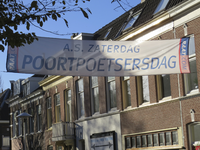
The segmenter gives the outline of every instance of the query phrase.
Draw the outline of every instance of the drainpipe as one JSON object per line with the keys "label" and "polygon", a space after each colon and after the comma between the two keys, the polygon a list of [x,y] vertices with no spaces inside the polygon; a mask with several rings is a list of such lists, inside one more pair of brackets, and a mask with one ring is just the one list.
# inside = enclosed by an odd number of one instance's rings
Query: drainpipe
{"label": "drainpipe", "polygon": [[[183,124],[182,108],[182,104],[180,99],[179,101],[180,109],[180,116],[181,122],[181,126],[182,130],[181,128],[182,134],[182,142],[183,146],[185,146],[184,137]],[[178,87],[179,97],[181,97],[180,86],[179,74],[177,74],[178,82]],[[174,20],[173,23],[173,27],[174,39],[176,39],[176,32],[174,24]]]}

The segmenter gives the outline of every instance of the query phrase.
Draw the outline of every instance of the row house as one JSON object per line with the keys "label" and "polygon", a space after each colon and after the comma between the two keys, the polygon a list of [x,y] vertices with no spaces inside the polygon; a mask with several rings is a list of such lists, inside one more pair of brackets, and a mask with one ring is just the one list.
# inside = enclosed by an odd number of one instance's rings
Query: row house
{"label": "row house", "polygon": [[[39,87],[38,82],[44,78],[44,76],[42,75],[34,75],[26,79],[20,79],[16,81],[11,81],[11,92],[12,90],[10,97],[6,100],[9,105],[10,109],[10,123],[11,149],[14,150],[21,150],[19,149],[27,150],[31,149],[36,150],[40,150],[43,146],[43,142],[45,134],[44,130],[45,128],[42,117],[44,114],[42,110],[43,110],[44,105],[42,104],[43,94],[43,90]],[[21,118],[16,116],[23,114],[22,113],[30,114],[30,116]]]}
{"label": "row house", "polygon": [[[98,80],[99,86],[103,84],[113,85],[109,88],[115,96],[109,97],[109,90],[102,98],[99,92],[99,107],[101,112],[102,108],[106,108],[103,112],[109,114],[110,106],[115,106],[116,110],[119,111],[120,119],[121,139],[122,147],[118,147],[118,149],[128,150],[145,149],[183,149],[192,150],[196,144],[200,141],[200,109],[200,96],[199,92],[200,76],[199,64],[200,58],[200,32],[199,28],[200,24],[200,0],[143,0],[141,3],[131,9],[118,18],[94,33],[94,40],[101,40],[128,41],[136,40],[138,41],[151,40],[167,40],[186,37],[190,37],[190,42],[193,46],[189,46],[189,59],[191,74],[170,74],[143,76],[119,77],[99,77]],[[114,105],[107,103],[113,99],[115,101]],[[105,123],[114,126],[118,126],[115,124],[111,124],[105,120]],[[99,91],[106,91],[107,90],[101,87]],[[134,59],[134,54],[129,56]],[[90,149],[86,144],[86,149]],[[106,107],[101,106],[107,104]]]}
{"label": "row house", "polygon": [[[47,76],[44,78],[34,75],[40,80],[36,80],[39,85],[33,90],[30,90],[29,80],[35,76],[25,80],[19,80],[18,89],[23,89],[12,96],[8,101],[10,106],[12,147],[14,149],[23,149],[72,150],[95,150],[99,149],[106,150],[115,150],[168,149],[180,150],[182,149],[193,150],[196,143],[200,142],[200,95],[199,91],[200,77],[200,32],[199,28],[200,24],[200,0],[142,0],[141,3],[129,10],[119,17],[92,34],[84,33],[73,35],[71,38],[75,40],[101,40],[130,41],[135,40],[139,41],[150,40],[167,40],[186,37],[190,37],[190,43],[194,46],[189,47],[190,74],[169,74],[142,76],[106,77],[84,76]],[[31,117],[23,119],[15,117],[22,112],[30,113]],[[130,58],[134,58],[134,54],[130,56]]]}
{"label": "row house", "polygon": [[4,92],[3,90],[1,94],[0,92],[0,150],[9,150],[10,148],[10,137],[9,133],[10,135],[9,120],[9,107],[7,103],[6,102],[7,99],[9,98],[11,90],[10,89],[6,89]]}

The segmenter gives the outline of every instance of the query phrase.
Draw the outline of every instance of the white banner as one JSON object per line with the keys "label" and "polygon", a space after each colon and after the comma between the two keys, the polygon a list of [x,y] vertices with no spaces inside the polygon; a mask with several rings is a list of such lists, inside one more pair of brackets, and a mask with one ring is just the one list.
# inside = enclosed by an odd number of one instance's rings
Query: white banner
{"label": "white banner", "polygon": [[134,76],[149,75],[166,74],[185,73],[189,73],[188,49],[189,45],[189,38],[176,39],[170,40],[137,41],[112,41],[80,40],[60,39],[40,37],[38,41],[33,42],[32,44],[23,46],[18,48],[14,48],[8,47],[7,64],[7,71],[12,72],[36,74],[56,75],[79,76]]}

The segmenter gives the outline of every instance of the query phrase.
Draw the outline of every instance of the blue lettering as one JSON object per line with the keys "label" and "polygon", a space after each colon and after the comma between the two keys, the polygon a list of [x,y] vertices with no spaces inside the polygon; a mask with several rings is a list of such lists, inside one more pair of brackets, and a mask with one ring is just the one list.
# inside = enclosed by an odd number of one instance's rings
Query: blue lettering
{"label": "blue lettering", "polygon": [[[78,68],[79,66],[83,66],[85,63],[85,59],[82,58],[78,58],[77,67],[76,66],[76,71],[78,71]],[[83,62],[80,62],[81,61]]]}
{"label": "blue lettering", "polygon": [[23,60],[22,69],[25,69],[25,65],[28,64],[30,64],[32,61],[32,56],[28,55],[25,55]]}
{"label": "blue lettering", "polygon": [[[89,71],[93,71],[95,69],[96,65],[96,60],[93,58],[91,58],[87,60],[86,69]],[[90,60],[93,60],[94,62],[93,67],[94,68],[90,69],[89,70],[88,63],[90,64],[92,63],[89,63]]]}
{"label": "blue lettering", "polygon": [[166,61],[166,56],[164,56],[159,67],[158,68],[159,70],[162,64],[163,66],[164,64],[165,68],[167,68]]}
{"label": "blue lettering", "polygon": [[105,65],[100,62],[103,60],[105,60],[105,58],[100,58],[98,64],[98,66],[97,70],[100,71],[104,71],[104,69],[100,69],[100,65],[101,66]]}
{"label": "blue lettering", "polygon": [[114,47],[114,54],[116,50],[118,54],[119,50],[118,52],[119,47],[120,46],[116,45]]}
{"label": "blue lettering", "polygon": [[62,67],[62,70],[66,70],[66,67],[65,69],[64,65],[67,61],[68,60],[64,57],[59,57],[58,63],[57,70],[60,70],[60,67]]}
{"label": "blue lettering", "polygon": [[111,65],[112,64],[111,61],[116,59],[112,58],[109,58],[106,60],[110,60],[109,61],[108,71],[110,71]]}
{"label": "blue lettering", "polygon": [[63,50],[63,51],[67,50],[70,51],[69,46],[70,45],[66,44]]}
{"label": "blue lettering", "polygon": [[139,53],[140,49],[140,46],[139,45],[134,47],[134,51],[135,53]]}
{"label": "blue lettering", "polygon": [[[134,66],[136,66],[138,69],[139,70],[141,69],[137,66],[140,64],[140,59],[136,58],[133,60],[132,70],[134,70]],[[138,63],[135,63],[137,59]]]}
{"label": "blue lettering", "polygon": [[142,68],[142,70],[145,70],[149,68],[149,63],[145,62],[147,63],[143,62],[146,60],[149,60],[149,58],[144,58],[142,62],[145,66],[146,65],[148,66],[146,68]]}
{"label": "blue lettering", "polygon": [[[151,61],[151,69],[156,69],[158,67],[159,63],[159,58],[152,58]],[[153,65],[155,64],[153,64],[155,59],[156,61],[157,59],[157,64],[154,68]]]}
{"label": "blue lettering", "polygon": [[96,51],[100,51],[100,49],[99,45],[97,45],[94,51],[95,52]]}
{"label": "blue lettering", "polygon": [[170,62],[172,58],[176,58],[176,56],[171,56],[168,61],[168,66],[171,68],[175,68],[176,66],[176,61],[172,61],[173,66],[169,65],[172,64]]}
{"label": "blue lettering", "polygon": [[90,44],[89,46],[91,47],[89,48],[88,52],[92,52],[91,49],[92,49],[94,45]]}
{"label": "blue lettering", "polygon": [[108,53],[112,53],[113,52],[109,50],[112,49],[112,45],[108,45],[107,53],[108,51]]}
{"label": "blue lettering", "polygon": [[[127,46],[123,45],[121,47],[121,53],[127,52],[126,51],[126,47]],[[123,50],[124,47],[124,52]]]}
{"label": "blue lettering", "polygon": [[102,45],[103,49],[102,52],[104,52],[104,47],[105,49],[106,45]]}
{"label": "blue lettering", "polygon": [[122,69],[122,65],[118,63],[118,60],[124,61],[123,60],[122,58],[117,58],[115,62],[116,65],[120,67],[118,70],[116,69],[114,69],[115,71],[120,71]]}
{"label": "blue lettering", "polygon": [[[41,69],[43,67],[44,63],[44,58],[42,56],[38,56],[34,58],[33,63],[33,68],[37,70]],[[37,59],[38,59],[42,60],[40,62],[40,66],[36,67],[36,63]]]}
{"label": "blue lettering", "polygon": [[69,70],[72,71],[73,63],[73,61],[77,59],[78,58],[69,57],[68,60],[70,60],[70,65]]}
{"label": "blue lettering", "polygon": [[78,48],[73,50],[76,52],[80,51],[80,44],[76,44],[75,47],[76,48]]}
{"label": "blue lettering", "polygon": [[[56,59],[54,57],[50,57],[46,59],[45,64],[45,68],[48,70],[53,70],[55,68],[56,64]],[[53,59],[53,63],[51,67],[48,66],[48,65],[51,59],[52,61]]]}
{"label": "blue lettering", "polygon": [[128,54],[129,50],[132,54],[133,53],[132,46],[130,45],[127,51]]}
{"label": "blue lettering", "polygon": [[131,64],[126,61],[131,61],[133,59],[129,58],[126,58],[125,61],[124,71],[130,71],[132,69],[127,69],[127,66]]}

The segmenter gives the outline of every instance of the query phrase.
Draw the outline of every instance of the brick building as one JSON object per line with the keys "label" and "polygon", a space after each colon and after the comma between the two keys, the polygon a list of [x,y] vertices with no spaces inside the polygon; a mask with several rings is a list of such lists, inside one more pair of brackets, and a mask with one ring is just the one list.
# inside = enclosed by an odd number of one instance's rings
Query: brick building
{"label": "brick building", "polygon": [[[82,33],[71,37],[75,40],[113,40],[117,41],[148,40],[166,40],[186,37],[190,37],[190,43],[193,43],[189,50],[190,74],[169,74],[145,76],[108,77],[56,76],[50,76],[39,82],[40,88],[30,93],[30,99],[22,96],[13,97],[9,100],[10,104],[12,117],[15,118],[16,111],[20,108],[28,112],[28,108],[36,107],[36,112],[34,120],[37,120],[38,111],[37,106],[41,105],[41,114],[42,118],[41,125],[41,130],[37,130],[37,121],[34,121],[34,134],[27,130],[25,141],[28,149],[69,150],[75,149],[82,150],[108,149],[113,150],[158,149],[183,149],[192,150],[194,143],[200,141],[200,104],[199,97],[200,71],[199,67],[200,55],[200,32],[199,28],[200,24],[200,0],[143,0],[142,2],[128,11],[93,34]],[[22,145],[22,136],[14,136],[15,119],[11,119],[12,129],[12,147],[18,142],[18,146]],[[26,128],[30,128],[31,118],[29,118],[29,123]],[[40,90],[40,95],[34,94]],[[34,104],[29,103],[34,101]]]}

